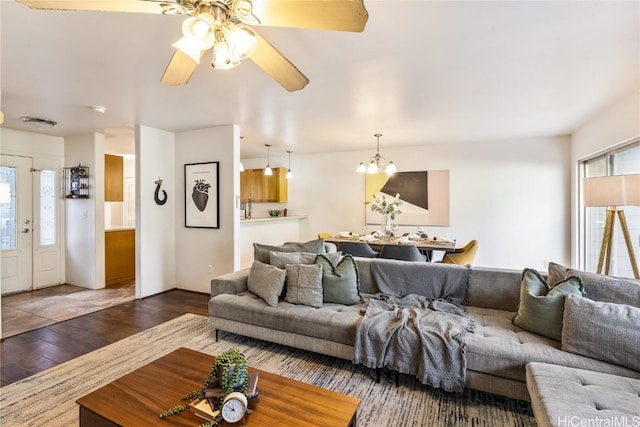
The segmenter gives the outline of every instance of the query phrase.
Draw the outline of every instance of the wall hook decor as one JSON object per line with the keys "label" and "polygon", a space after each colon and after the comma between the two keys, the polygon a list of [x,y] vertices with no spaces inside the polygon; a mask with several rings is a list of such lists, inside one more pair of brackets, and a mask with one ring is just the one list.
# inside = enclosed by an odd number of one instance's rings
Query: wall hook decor
{"label": "wall hook decor", "polygon": [[162,190],[163,196],[162,200],[161,198],[160,200],[159,194],[161,185],[162,185],[163,180],[159,178],[159,179],[155,181],[156,187],[154,197],[154,199],[157,205],[163,205],[166,203],[167,199],[167,194],[165,190]]}

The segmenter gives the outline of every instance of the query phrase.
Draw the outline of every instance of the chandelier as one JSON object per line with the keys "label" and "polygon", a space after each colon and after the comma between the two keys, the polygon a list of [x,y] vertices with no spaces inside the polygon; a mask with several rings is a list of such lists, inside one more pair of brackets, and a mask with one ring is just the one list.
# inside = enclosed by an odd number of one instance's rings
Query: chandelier
{"label": "chandelier", "polygon": [[212,49],[213,55],[211,65],[217,69],[229,69],[239,65],[241,60],[248,58],[254,51],[257,45],[256,33],[249,27],[240,22],[233,22],[227,13],[222,7],[215,5],[201,5],[197,14],[186,19],[182,24],[183,37],[172,45],[199,64],[203,51]]}
{"label": "chandelier", "polygon": [[373,157],[369,159],[368,166],[364,162],[360,162],[360,164],[356,170],[356,172],[362,173],[375,174],[385,171],[388,175],[392,175],[398,171],[393,161],[386,162],[385,158],[380,154],[379,145],[379,138],[383,135],[378,133],[373,136],[377,138],[377,146],[376,153]]}

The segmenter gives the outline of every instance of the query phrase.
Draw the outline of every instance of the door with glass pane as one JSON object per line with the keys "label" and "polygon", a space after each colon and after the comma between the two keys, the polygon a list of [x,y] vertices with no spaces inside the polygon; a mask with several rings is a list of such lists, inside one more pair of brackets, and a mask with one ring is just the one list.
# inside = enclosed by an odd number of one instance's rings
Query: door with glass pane
{"label": "door with glass pane", "polygon": [[32,285],[32,249],[33,245],[32,214],[32,176],[31,172],[32,158],[25,157],[2,155],[0,159],[0,241],[1,263],[1,294],[20,292],[31,289]]}

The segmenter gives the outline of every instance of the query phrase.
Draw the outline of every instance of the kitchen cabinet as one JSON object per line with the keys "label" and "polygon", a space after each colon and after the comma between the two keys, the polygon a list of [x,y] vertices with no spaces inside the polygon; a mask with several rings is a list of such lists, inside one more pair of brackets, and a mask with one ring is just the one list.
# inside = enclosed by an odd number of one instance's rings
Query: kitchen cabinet
{"label": "kitchen cabinet", "polygon": [[105,154],[105,175],[104,179],[105,189],[105,202],[122,202],[124,199],[123,195],[124,171],[124,166],[123,157],[114,155]]}
{"label": "kitchen cabinet", "polygon": [[135,280],[135,229],[115,229],[105,231],[105,283],[107,286],[112,285],[129,283]]}
{"label": "kitchen cabinet", "polygon": [[264,176],[264,169],[250,169],[240,173],[240,193],[241,201],[247,203],[249,196],[255,202],[259,203],[264,202],[277,202],[284,203],[288,201],[288,182],[286,178],[286,168],[272,168],[273,176]]}

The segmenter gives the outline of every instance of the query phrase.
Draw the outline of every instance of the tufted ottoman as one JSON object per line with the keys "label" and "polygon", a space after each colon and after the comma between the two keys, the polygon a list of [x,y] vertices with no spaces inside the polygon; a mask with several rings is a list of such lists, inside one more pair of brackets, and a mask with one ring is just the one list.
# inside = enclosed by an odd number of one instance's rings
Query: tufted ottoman
{"label": "tufted ottoman", "polygon": [[527,363],[526,368],[526,380],[536,421],[540,427],[553,426],[557,427],[608,426],[632,427],[640,426],[640,380],[626,377],[543,363]]}

